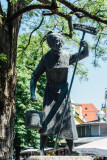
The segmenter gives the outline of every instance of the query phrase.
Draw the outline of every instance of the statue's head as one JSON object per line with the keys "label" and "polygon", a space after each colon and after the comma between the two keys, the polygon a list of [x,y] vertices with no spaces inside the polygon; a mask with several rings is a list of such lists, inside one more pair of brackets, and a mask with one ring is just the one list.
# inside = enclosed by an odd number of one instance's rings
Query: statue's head
{"label": "statue's head", "polygon": [[47,42],[50,48],[52,48],[54,50],[60,50],[62,46],[63,42],[63,37],[60,33],[56,33],[51,31],[49,32],[48,33],[47,38]]}

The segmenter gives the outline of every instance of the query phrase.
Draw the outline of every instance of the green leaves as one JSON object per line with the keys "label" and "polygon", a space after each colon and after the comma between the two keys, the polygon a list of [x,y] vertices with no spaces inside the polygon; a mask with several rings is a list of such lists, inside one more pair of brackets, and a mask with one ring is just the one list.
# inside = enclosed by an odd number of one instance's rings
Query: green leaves
{"label": "green leaves", "polygon": [[7,56],[3,53],[1,53],[0,56],[0,60],[3,60],[1,61],[7,62]]}
{"label": "green leaves", "polygon": [[[25,116],[26,110],[34,110],[32,109],[38,110],[42,110],[43,92],[45,85],[44,87],[44,83],[41,83],[44,81],[45,83],[45,76],[43,76],[43,80],[42,82],[42,76],[38,84],[38,88],[40,88],[35,91],[39,93],[36,93],[36,95],[38,100],[39,101],[35,102],[30,101],[30,80],[32,72],[34,71],[39,62],[39,60],[41,57],[42,52],[41,54],[42,48],[41,50],[40,42],[41,38],[38,36],[32,37],[31,42],[27,49],[23,52],[23,47],[26,46],[28,39],[29,35],[28,34],[24,34],[19,36],[18,46],[17,65],[17,79],[16,98],[16,108],[15,127],[15,131],[17,136],[15,138],[14,148],[15,147],[19,145],[22,149],[23,148],[26,146],[30,147],[31,146],[37,148],[39,147],[39,141],[40,135],[38,134],[38,130],[30,129],[26,129],[25,126]],[[19,142],[19,138],[20,140],[20,145]]]}
{"label": "green leaves", "polygon": [[3,15],[0,14],[0,17],[3,18]]}
{"label": "green leaves", "polygon": [[86,75],[88,75],[88,71],[87,68],[85,68],[83,64],[79,63],[78,64],[77,68],[76,73],[79,77],[80,80],[88,80],[88,76]]}

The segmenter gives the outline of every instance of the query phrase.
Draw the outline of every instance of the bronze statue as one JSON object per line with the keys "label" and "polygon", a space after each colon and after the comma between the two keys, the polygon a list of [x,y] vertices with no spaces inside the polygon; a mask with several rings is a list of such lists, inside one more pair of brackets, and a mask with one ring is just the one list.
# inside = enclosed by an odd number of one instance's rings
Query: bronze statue
{"label": "bronze statue", "polygon": [[[31,77],[30,85],[31,95],[31,100],[34,101],[36,100],[35,91],[37,81],[42,74],[42,73],[46,72],[47,83],[44,95],[43,110],[43,126],[41,130],[39,131],[41,135],[40,142],[40,154],[43,155],[44,151],[44,147],[46,143],[48,136],[57,136],[59,128],[60,127],[61,127],[60,131],[59,138],[63,138],[66,139],[70,152],[71,155],[73,155],[73,140],[78,138],[76,128],[72,111],[71,101],[69,97],[69,100],[66,109],[65,107],[64,109],[67,96],[68,88],[67,78],[68,72],[68,67],[76,61],[77,53],[73,54],[74,53],[68,53],[68,52],[61,49],[62,47],[63,41],[63,37],[60,33],[49,32],[47,38],[47,42],[51,50],[42,57],[36,69],[33,73]],[[86,42],[82,41],[81,44],[83,48],[81,52],[79,60],[80,60],[88,56],[88,46]],[[64,118],[62,124],[60,124],[61,122],[61,118],[64,111],[65,113]]]}

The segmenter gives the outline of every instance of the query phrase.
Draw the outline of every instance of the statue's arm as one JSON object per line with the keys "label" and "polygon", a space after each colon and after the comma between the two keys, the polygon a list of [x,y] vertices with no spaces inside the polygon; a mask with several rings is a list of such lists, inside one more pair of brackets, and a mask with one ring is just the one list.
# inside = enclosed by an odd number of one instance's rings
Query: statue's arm
{"label": "statue's arm", "polygon": [[41,75],[45,72],[45,57],[43,56],[38,65],[34,72],[32,73],[30,83],[30,89],[31,99],[32,101],[36,101],[35,91],[36,87],[36,85],[37,81]]}
{"label": "statue's arm", "polygon": [[[81,45],[83,48],[80,54],[79,60],[81,60],[88,56],[89,54],[88,44],[84,41],[83,42],[82,40]],[[76,62],[77,57],[78,53],[70,53],[70,58],[69,63],[70,65]]]}

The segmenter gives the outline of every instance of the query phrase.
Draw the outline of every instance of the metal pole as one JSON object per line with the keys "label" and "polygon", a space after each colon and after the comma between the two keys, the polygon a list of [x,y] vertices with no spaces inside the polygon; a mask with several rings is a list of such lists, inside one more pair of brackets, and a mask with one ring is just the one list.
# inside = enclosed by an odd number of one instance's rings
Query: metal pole
{"label": "metal pole", "polygon": [[[67,99],[65,105],[65,109],[67,106],[67,105],[69,98],[72,86],[75,74],[76,71],[79,58],[80,57],[81,49],[82,48],[81,45],[80,46],[77,57],[74,69],[71,81],[68,93],[67,94]],[[61,125],[60,125],[56,139],[53,152],[54,153],[56,148],[58,137],[60,133]],[[66,112],[64,112],[61,119],[61,124],[62,124],[65,113]],[[85,33],[84,31],[82,37],[81,41],[83,41],[85,34]]]}

